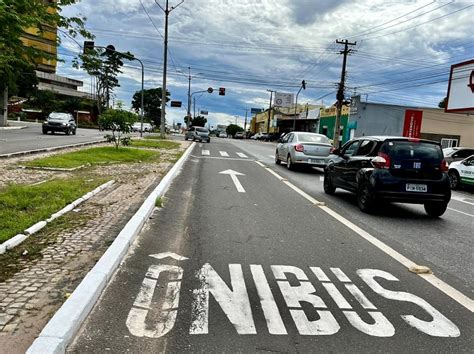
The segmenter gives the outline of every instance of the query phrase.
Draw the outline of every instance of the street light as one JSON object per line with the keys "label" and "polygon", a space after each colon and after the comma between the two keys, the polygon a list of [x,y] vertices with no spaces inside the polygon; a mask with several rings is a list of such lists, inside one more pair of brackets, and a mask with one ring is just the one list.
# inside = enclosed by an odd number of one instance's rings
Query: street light
{"label": "street light", "polygon": [[293,131],[295,131],[296,123],[297,106],[298,98],[299,94],[302,89],[306,89],[306,84],[305,80],[302,80],[301,85],[297,93],[295,103],[295,109],[293,121]]}
{"label": "street light", "polygon": [[[204,90],[196,91],[190,94],[189,99],[190,102],[193,97],[191,97],[195,94],[202,93],[208,92],[207,93],[211,94],[213,93],[213,89],[214,88],[210,87],[206,90]],[[194,107],[193,112],[193,118],[195,118],[195,105],[196,101],[194,98],[193,103]],[[190,115],[190,109],[188,109],[189,113],[188,114],[188,118]]]}

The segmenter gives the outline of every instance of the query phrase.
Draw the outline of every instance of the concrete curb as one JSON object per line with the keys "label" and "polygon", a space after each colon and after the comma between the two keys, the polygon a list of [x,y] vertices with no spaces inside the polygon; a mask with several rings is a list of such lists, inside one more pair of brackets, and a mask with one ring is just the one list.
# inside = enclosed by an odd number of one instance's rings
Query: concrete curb
{"label": "concrete curb", "polygon": [[89,142],[74,144],[67,145],[54,147],[44,148],[19,152],[12,153],[6,154],[0,154],[0,159],[4,159],[16,157],[33,154],[45,152],[48,152],[60,150],[71,148],[78,147],[93,145],[104,143],[107,141],[105,140],[99,140],[97,141]]}
{"label": "concrete curb", "polygon": [[51,215],[51,217],[45,220],[39,222],[24,230],[24,234],[19,234],[1,244],[0,245],[0,255],[11,249],[17,246],[27,239],[28,237],[37,232],[43,228],[49,223],[60,216],[65,214],[73,210],[77,206],[81,203],[105,189],[110,187],[116,181],[111,180],[94,189],[93,191],[89,192],[83,196],[69,204],[65,207],[59,211]]}
{"label": "concrete curb", "polygon": [[11,130],[18,130],[27,128],[27,126],[8,126],[6,127],[0,127],[0,131]]}
{"label": "concrete curb", "polygon": [[82,323],[93,307],[126,254],[130,246],[138,236],[142,228],[154,210],[156,198],[164,195],[174,179],[180,172],[184,162],[188,159],[196,143],[192,143],[159,184],[146,199],[138,210],[121,231],[111,245],[66,301],[45,326],[40,334],[27,351],[28,354],[64,353],[67,347],[78,331]]}

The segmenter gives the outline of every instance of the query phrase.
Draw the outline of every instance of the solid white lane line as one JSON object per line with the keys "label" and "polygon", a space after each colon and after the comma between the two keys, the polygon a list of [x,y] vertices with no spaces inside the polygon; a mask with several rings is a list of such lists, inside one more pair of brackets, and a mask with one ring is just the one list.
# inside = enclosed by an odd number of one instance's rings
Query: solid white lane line
{"label": "solid white lane line", "polygon": [[255,161],[258,165],[264,168],[266,167],[264,164],[259,161]]}
{"label": "solid white lane line", "polygon": [[[285,179],[283,182],[313,204],[318,205],[324,211],[376,247],[400,263],[408,269],[417,265],[417,264],[387,245],[339,214],[323,204],[316,204],[321,202],[319,202]],[[437,277],[431,274],[417,274],[435,287],[460,304],[470,311],[474,313],[474,300],[465,295]],[[271,170],[266,167],[267,172]],[[271,174],[278,176],[275,172]]]}
{"label": "solid white lane line", "polygon": [[457,195],[453,195],[452,194],[451,199],[453,199],[457,201],[465,203],[465,204],[474,205],[474,202],[472,202],[466,199],[470,199],[471,198],[466,198],[455,196]]}
{"label": "solid white lane line", "polygon": [[242,158],[248,158],[248,156],[243,153],[239,152],[236,152],[237,155]]}
{"label": "solid white lane line", "polygon": [[446,208],[449,210],[463,214],[467,216],[474,217],[474,215],[472,214],[467,213],[456,209],[454,209],[450,207]]}
{"label": "solid white lane line", "polygon": [[223,157],[229,157],[229,154],[227,152],[223,151],[219,151],[220,155]]}
{"label": "solid white lane line", "polygon": [[210,151],[208,150],[204,150],[203,148],[202,153],[202,155],[208,155],[206,156],[210,155]]}

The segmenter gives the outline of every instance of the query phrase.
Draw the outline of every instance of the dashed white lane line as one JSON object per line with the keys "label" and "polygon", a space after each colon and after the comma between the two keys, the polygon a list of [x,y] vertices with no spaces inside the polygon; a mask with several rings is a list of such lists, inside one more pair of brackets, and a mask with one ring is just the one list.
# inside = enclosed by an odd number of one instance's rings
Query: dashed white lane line
{"label": "dashed white lane line", "polygon": [[248,158],[248,156],[243,153],[239,152],[236,152],[237,155],[242,158]]}
{"label": "dashed white lane line", "polygon": [[474,215],[472,214],[467,213],[462,211],[460,211],[456,209],[450,208],[452,207],[448,207],[447,209],[453,211],[467,216],[474,217]]}
{"label": "dashed white lane line", "polygon": [[[376,247],[380,250],[400,263],[408,269],[418,265],[395,250],[367,232],[328,207],[323,203],[318,201],[288,181],[266,166],[256,161],[259,165],[263,167],[288,186],[313,204],[319,206],[321,210],[322,210],[337,220]],[[437,277],[432,274],[417,274],[435,287],[460,304],[470,311],[474,313],[474,300],[473,300]]]}
{"label": "dashed white lane line", "polygon": [[223,151],[219,151],[220,155],[223,157],[229,157],[229,154],[227,152]]}
{"label": "dashed white lane line", "polygon": [[201,155],[208,156],[210,155],[210,151],[208,150],[204,150],[203,148],[202,153],[203,154]]}

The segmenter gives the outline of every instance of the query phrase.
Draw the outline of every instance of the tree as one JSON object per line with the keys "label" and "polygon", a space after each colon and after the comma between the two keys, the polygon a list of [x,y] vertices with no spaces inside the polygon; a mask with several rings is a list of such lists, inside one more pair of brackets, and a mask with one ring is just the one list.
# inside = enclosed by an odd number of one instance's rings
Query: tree
{"label": "tree", "polygon": [[203,116],[197,116],[193,119],[192,120],[192,126],[197,126],[204,127],[207,122],[207,119]]}
{"label": "tree", "polygon": [[104,108],[110,108],[110,98],[115,88],[120,86],[117,76],[122,73],[121,69],[123,65],[123,60],[131,60],[135,57],[129,52],[123,53],[116,51],[111,51],[101,48],[89,49],[86,53],[79,55],[79,58],[73,61],[73,66],[76,68],[83,68],[88,74],[97,78],[96,83],[96,90],[98,98],[98,106],[99,112],[102,112]]}
{"label": "tree", "polygon": [[446,97],[441,101],[439,102],[438,107],[441,108],[446,108],[447,101],[447,97]]}
{"label": "tree", "polygon": [[[144,117],[146,121],[151,122],[156,126],[160,126],[161,120],[161,112],[162,92],[162,88],[155,88],[151,89],[144,89]],[[132,99],[132,107],[136,113],[139,113],[141,108],[141,90],[135,92]],[[166,97],[166,101],[169,101],[170,92],[167,90]]]}
{"label": "tree", "polygon": [[131,130],[131,126],[137,121],[137,115],[133,113],[123,110],[117,109],[109,109],[99,116],[99,125],[105,130],[112,130],[112,136],[106,136],[109,142],[113,142],[118,150],[120,144],[127,145],[129,141],[129,138],[123,138],[122,135],[125,134],[129,134]]}
{"label": "tree", "polygon": [[[85,18],[75,17],[67,17],[61,14],[64,7],[74,4],[80,0],[63,0],[51,1],[29,0],[0,0],[0,26],[2,34],[0,36],[0,93],[8,97],[9,87],[12,87],[14,92],[18,85],[18,76],[28,67],[35,66],[35,60],[40,58],[51,59],[56,59],[56,57],[41,50],[24,44],[21,38],[26,28],[38,28],[38,35],[48,29],[60,27],[65,29],[72,38],[79,34],[85,38],[91,38],[93,37],[84,27]],[[0,114],[3,113],[4,100],[0,98]],[[6,117],[0,120],[0,126],[6,124]],[[57,37],[58,45],[61,40]],[[24,85],[28,80],[23,80]],[[30,82],[34,85],[34,81]]]}
{"label": "tree", "polygon": [[230,124],[226,129],[226,133],[230,136],[234,136],[236,134],[234,133],[240,132],[245,130],[243,128],[239,126],[234,124]]}

